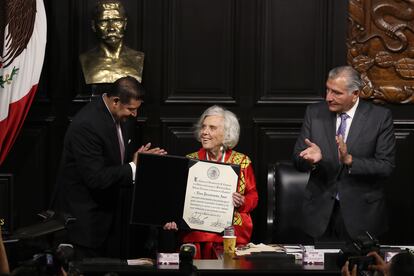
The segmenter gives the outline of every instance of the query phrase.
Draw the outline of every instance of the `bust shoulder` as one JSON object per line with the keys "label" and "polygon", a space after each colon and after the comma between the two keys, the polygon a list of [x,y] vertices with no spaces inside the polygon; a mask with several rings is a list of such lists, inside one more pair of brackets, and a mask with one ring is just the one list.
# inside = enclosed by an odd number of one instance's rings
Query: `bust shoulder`
{"label": "bust shoulder", "polygon": [[137,51],[125,46],[124,46],[118,58],[107,57],[99,47],[94,48],[80,55],[80,61],[86,84],[107,83],[112,83],[120,78],[128,75],[136,78],[140,83],[142,80],[142,75],[145,56],[143,52]]}

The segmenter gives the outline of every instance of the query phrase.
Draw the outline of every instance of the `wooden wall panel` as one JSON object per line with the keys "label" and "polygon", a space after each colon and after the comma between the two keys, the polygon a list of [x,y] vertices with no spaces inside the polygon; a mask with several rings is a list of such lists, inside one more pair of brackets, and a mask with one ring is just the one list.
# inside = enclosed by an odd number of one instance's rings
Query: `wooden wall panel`
{"label": "wooden wall panel", "polygon": [[162,118],[163,141],[163,145],[169,152],[169,154],[183,156],[192,152],[196,151],[200,148],[200,144],[194,137],[194,128],[193,126],[196,120],[197,119],[177,118]]}
{"label": "wooden wall panel", "polygon": [[233,85],[234,81],[234,28],[235,8],[237,1],[231,0],[206,0],[202,1],[180,0],[171,0],[168,6],[168,16],[166,22],[167,42],[164,46],[168,48],[167,65],[168,70],[166,78],[167,82],[165,99],[166,103],[175,102],[207,101],[212,102],[235,102]]}
{"label": "wooden wall panel", "polygon": [[13,200],[13,174],[0,174],[0,224],[3,234],[9,234],[13,228],[13,209],[14,205]]}
{"label": "wooden wall panel", "polygon": [[48,202],[52,193],[48,184],[48,178],[50,161],[48,158],[50,152],[48,150],[48,135],[49,125],[42,122],[31,125],[26,123],[24,127],[4,164],[2,166],[1,171],[13,174],[14,182],[14,196],[11,200],[13,203],[13,221],[15,227],[20,227],[32,223],[37,222],[36,214],[44,209]]}
{"label": "wooden wall panel", "polygon": [[385,188],[385,192],[387,200],[389,215],[390,232],[383,238],[393,244],[414,244],[414,238],[412,233],[414,233],[414,223],[412,219],[407,219],[407,215],[410,216],[414,207],[414,201],[412,200],[414,192],[413,182],[414,172],[411,165],[414,163],[414,126],[411,122],[403,121],[396,121],[395,123],[396,143],[396,168],[392,177],[388,180]]}
{"label": "wooden wall panel", "polygon": [[259,22],[259,54],[258,64],[259,92],[258,99],[259,103],[292,102],[315,100],[320,100],[320,89],[324,83],[326,72],[326,50],[329,46],[328,43],[327,24],[331,24],[327,7],[327,1],[319,0],[304,1],[296,0],[291,1],[275,0],[261,1],[257,17],[262,19]]}

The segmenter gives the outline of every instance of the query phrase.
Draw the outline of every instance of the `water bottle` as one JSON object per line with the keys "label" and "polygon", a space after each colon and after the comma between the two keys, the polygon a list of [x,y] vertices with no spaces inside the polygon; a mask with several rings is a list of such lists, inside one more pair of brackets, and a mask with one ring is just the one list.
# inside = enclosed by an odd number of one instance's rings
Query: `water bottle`
{"label": "water bottle", "polygon": [[225,228],[224,231],[224,236],[233,236],[235,235],[234,228],[233,226],[229,226]]}

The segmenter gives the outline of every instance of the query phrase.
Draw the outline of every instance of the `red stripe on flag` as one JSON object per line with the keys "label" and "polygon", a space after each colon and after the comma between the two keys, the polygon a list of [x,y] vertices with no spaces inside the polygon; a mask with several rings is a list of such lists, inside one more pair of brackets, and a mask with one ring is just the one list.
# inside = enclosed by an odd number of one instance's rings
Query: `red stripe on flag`
{"label": "red stripe on flag", "polygon": [[15,141],[17,136],[20,131],[29,110],[35,94],[37,89],[37,84],[33,85],[29,92],[20,100],[9,105],[9,112],[8,117],[0,122],[0,165],[2,164]]}

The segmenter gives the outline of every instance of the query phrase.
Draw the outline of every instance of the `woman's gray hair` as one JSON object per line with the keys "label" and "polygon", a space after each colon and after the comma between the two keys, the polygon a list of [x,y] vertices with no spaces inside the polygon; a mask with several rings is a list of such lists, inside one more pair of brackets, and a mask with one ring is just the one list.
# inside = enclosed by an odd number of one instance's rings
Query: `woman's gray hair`
{"label": "woman's gray hair", "polygon": [[240,129],[239,121],[234,113],[218,105],[214,105],[205,110],[199,119],[195,127],[195,131],[194,133],[197,141],[200,141],[200,134],[202,127],[204,121],[207,116],[219,116],[223,117],[224,125],[224,137],[223,146],[227,149],[231,149],[235,147],[239,141]]}
{"label": "woman's gray hair", "polygon": [[331,69],[328,75],[328,79],[335,79],[339,77],[344,76],[346,80],[346,88],[349,93],[350,94],[355,91],[360,90],[363,88],[364,84],[359,73],[353,67],[349,66],[342,66]]}

